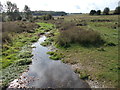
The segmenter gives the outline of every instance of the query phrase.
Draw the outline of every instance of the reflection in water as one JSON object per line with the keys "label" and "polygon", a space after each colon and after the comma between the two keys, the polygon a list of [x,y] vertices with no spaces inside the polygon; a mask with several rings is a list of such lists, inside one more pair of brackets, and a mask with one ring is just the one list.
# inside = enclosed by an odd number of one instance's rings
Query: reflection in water
{"label": "reflection in water", "polygon": [[79,79],[79,77],[71,70],[70,66],[69,66],[65,64],[60,61],[56,61],[49,59],[49,55],[47,54],[45,54],[49,51],[48,47],[45,47],[39,44],[45,41],[44,40],[47,38],[44,36],[43,36],[38,40],[39,41],[35,43],[32,45],[36,47],[34,49],[33,47],[32,53],[34,56],[32,58],[33,62],[32,60],[32,64],[29,68],[29,71],[23,74],[23,77],[31,78],[35,78],[32,80],[28,82],[30,83],[26,83],[28,87],[43,88],[49,88],[47,87],[56,88],[68,88],[66,87],[71,88],[87,88],[90,86],[84,81]]}

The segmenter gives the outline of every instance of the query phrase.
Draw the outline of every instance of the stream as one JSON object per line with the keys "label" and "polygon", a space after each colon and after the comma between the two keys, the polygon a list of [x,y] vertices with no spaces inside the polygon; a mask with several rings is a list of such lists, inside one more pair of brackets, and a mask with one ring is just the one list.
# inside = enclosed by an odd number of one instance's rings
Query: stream
{"label": "stream", "polygon": [[50,47],[45,47],[39,44],[45,41],[44,40],[46,39],[46,36],[44,35],[40,37],[36,43],[33,43],[32,47],[35,47],[32,50],[33,57],[32,58],[32,64],[29,66],[29,70],[23,73],[22,74],[19,79],[16,79],[9,84],[11,85],[7,88],[90,88],[90,87],[87,82],[84,81],[80,79],[78,75],[74,73],[74,72],[69,65],[62,63],[60,60],[56,61],[50,59],[49,56],[51,56],[46,53],[49,51],[51,51]]}

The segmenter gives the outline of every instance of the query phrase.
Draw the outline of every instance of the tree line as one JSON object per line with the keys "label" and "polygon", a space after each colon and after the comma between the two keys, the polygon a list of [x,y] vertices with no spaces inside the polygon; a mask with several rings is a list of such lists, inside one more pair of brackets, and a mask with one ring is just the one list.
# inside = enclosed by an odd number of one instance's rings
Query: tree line
{"label": "tree line", "polygon": [[[2,5],[0,1],[0,13],[3,15],[0,15],[1,18],[2,16],[2,20],[0,20],[1,21],[13,21],[20,20],[27,21],[25,20],[33,21],[37,19],[48,20],[53,19],[52,15],[53,16],[62,16],[67,15],[67,13],[62,11],[57,12],[53,11],[31,11],[29,7],[27,6],[29,5],[25,5],[24,8],[25,9],[21,12],[20,12],[18,7],[16,6],[18,5],[9,1],[8,2],[7,0],[6,5]],[[32,17],[35,16],[37,17]],[[39,17],[40,16],[42,17]]]}
{"label": "tree line", "polygon": [[27,19],[29,20],[32,19],[32,14],[30,8],[26,5],[25,4],[23,12],[20,12],[18,7],[16,6],[18,5],[9,1],[8,2],[7,0],[6,5],[2,5],[0,1],[0,12],[2,15],[2,21],[14,21],[18,20]]}
{"label": "tree line", "polygon": [[[105,15],[109,15],[110,13],[109,14],[110,10],[109,7],[108,7],[104,8],[103,13],[102,14],[101,10],[96,10],[98,11],[94,10],[91,10],[89,14],[90,15],[101,15],[101,14]],[[120,6],[118,6],[118,8],[117,6],[112,14],[115,15],[119,15],[120,13]]]}

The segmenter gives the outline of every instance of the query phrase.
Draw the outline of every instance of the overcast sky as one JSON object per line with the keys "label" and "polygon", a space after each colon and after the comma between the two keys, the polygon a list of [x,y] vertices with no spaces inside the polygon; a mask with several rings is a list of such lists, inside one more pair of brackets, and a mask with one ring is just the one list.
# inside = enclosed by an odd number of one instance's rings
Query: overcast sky
{"label": "overcast sky", "polygon": [[[112,10],[114,10],[118,5],[118,3],[120,0],[9,0],[10,1],[13,3],[16,3],[20,11],[23,10],[24,6],[27,5],[29,6],[31,10],[44,10],[59,11],[64,11],[68,13],[86,13],[91,12],[89,11],[93,9],[96,10],[100,10],[98,9],[102,10],[106,7],[108,7]],[[3,5],[4,4],[5,4],[6,1],[9,1],[7,0],[3,0],[1,1]]]}

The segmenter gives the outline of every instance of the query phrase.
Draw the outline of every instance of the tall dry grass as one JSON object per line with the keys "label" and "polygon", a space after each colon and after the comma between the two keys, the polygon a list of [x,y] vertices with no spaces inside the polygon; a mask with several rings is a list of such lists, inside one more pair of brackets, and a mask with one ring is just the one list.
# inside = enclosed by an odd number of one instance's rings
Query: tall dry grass
{"label": "tall dry grass", "polygon": [[6,42],[11,42],[11,39],[10,34],[14,33],[14,34],[18,33],[27,32],[34,32],[35,29],[32,29],[37,27],[37,25],[35,24],[30,22],[16,21],[14,22],[3,22],[2,25],[2,39],[3,43]]}

